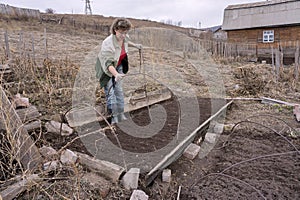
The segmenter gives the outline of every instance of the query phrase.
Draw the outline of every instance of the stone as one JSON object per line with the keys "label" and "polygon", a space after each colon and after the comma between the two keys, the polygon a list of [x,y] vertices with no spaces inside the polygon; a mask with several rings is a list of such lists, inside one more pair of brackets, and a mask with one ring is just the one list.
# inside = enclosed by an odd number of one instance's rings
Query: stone
{"label": "stone", "polygon": [[203,140],[211,144],[215,143],[217,139],[217,134],[213,133],[209,133],[209,132],[205,134],[205,140]]}
{"label": "stone", "polygon": [[24,97],[21,97],[21,96],[18,92],[14,97],[12,101],[13,105],[14,103],[15,108],[24,107],[28,107],[30,106],[29,99]]}
{"label": "stone", "polygon": [[43,164],[43,170],[48,171],[54,171],[61,167],[61,166],[58,161],[50,161]]}
{"label": "stone", "polygon": [[50,147],[46,146],[42,146],[44,147],[39,148],[39,151],[43,157],[49,159],[58,157],[58,154],[56,150],[49,146]]}
{"label": "stone", "polygon": [[214,126],[213,130],[215,134],[216,133],[221,134],[223,132],[224,124],[216,123]]}
{"label": "stone", "polygon": [[144,191],[140,190],[134,190],[130,198],[130,200],[148,200],[149,198],[149,197]]}
{"label": "stone", "polygon": [[60,158],[61,163],[65,165],[72,165],[76,163],[78,159],[78,157],[75,153],[68,149],[67,149],[63,151]]}
{"label": "stone", "polygon": [[132,168],[123,176],[122,181],[123,185],[125,188],[125,189],[129,190],[133,189],[137,189],[138,185],[139,176],[140,172],[140,169],[138,168]]}
{"label": "stone", "polygon": [[184,151],[183,155],[189,159],[193,160],[198,154],[200,150],[200,146],[197,145],[193,143],[191,143]]}
{"label": "stone", "polygon": [[162,180],[163,182],[167,182],[170,183],[171,181],[171,169],[164,169],[162,173]]}
{"label": "stone", "polygon": [[45,126],[47,130],[47,132],[52,133],[60,134],[60,130],[61,131],[61,135],[64,136],[68,136],[72,134],[73,133],[73,129],[68,126],[68,125],[63,123],[62,125],[60,122],[52,121],[50,121],[45,124]]}

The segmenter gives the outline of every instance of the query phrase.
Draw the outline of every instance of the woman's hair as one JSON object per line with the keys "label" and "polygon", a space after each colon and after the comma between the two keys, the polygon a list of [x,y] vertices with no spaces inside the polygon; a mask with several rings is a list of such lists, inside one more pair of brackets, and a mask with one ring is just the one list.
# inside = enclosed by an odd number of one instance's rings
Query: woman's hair
{"label": "woman's hair", "polygon": [[130,30],[132,26],[131,22],[128,19],[124,18],[116,18],[113,22],[110,28],[110,32],[115,35],[116,33],[115,31],[117,30],[126,31]]}

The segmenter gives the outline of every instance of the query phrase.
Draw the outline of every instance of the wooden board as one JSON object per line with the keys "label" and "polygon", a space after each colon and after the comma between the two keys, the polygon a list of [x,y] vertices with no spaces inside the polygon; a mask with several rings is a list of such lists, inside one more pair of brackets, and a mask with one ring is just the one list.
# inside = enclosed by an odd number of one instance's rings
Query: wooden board
{"label": "wooden board", "polygon": [[[105,115],[105,108],[102,106],[96,106],[95,108],[87,105],[83,105],[82,107],[73,109],[65,115],[68,123],[70,127],[77,127],[96,121],[100,121],[104,120],[103,117],[108,117],[99,115],[99,113]],[[159,90],[151,92],[149,92],[146,97],[145,94],[140,94],[142,95],[132,97],[128,97],[124,99],[125,104],[124,111],[126,112],[130,112],[141,108],[161,102],[169,99],[173,96],[172,95],[170,91],[166,89],[161,89],[163,90]]]}
{"label": "wooden board", "polygon": [[1,86],[0,89],[1,100],[0,105],[3,112],[3,118],[1,119],[3,124],[6,124],[7,130],[7,134],[12,134],[11,137],[15,139],[16,146],[13,146],[14,151],[11,151],[16,154],[15,157],[20,160],[25,170],[32,169],[36,168],[41,162],[41,156],[35,144],[30,135],[29,135],[16,111],[13,107]]}

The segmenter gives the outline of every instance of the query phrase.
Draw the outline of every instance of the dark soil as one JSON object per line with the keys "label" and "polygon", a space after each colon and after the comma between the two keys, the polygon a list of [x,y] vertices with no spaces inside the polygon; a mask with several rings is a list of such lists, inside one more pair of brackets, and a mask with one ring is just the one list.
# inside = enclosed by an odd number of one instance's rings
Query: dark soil
{"label": "dark soil", "polygon": [[[165,123],[163,128],[158,133],[153,136],[149,138],[140,138],[129,135],[116,126],[116,133],[123,149],[131,152],[135,152],[142,153],[151,152],[162,148],[166,145],[173,140],[176,134],[178,127],[180,111],[180,105],[176,98],[162,103],[161,104],[167,112],[167,119]],[[199,110],[201,114],[199,124],[194,127],[189,127],[189,130],[193,130],[211,116],[212,105],[211,101],[218,101],[220,109],[224,104],[225,100],[218,99],[198,98],[198,102]],[[137,125],[141,126],[145,126],[151,122],[148,108],[144,108],[130,113],[131,118]],[[106,130],[106,134],[110,141],[116,145],[118,145],[118,142],[112,133],[110,129]],[[190,98],[185,98],[182,100],[188,104]],[[194,118],[190,120],[195,120]],[[136,130],[137,132],[140,130]]]}
{"label": "dark soil", "polygon": [[[293,125],[295,122],[291,114],[289,120],[281,121],[281,115],[277,120],[274,116],[267,116],[259,115],[255,118],[249,119],[255,122],[242,122],[231,132],[229,131],[222,134],[213,150],[207,156],[202,159],[196,159],[192,162],[184,158],[179,159],[177,163],[172,164],[171,168],[176,182],[184,187],[181,194],[181,199],[300,199],[300,176],[299,172],[300,168],[300,153],[298,149],[300,148],[300,140],[290,135]],[[292,126],[288,127],[285,122],[289,122]],[[297,128],[300,125],[296,123]]]}

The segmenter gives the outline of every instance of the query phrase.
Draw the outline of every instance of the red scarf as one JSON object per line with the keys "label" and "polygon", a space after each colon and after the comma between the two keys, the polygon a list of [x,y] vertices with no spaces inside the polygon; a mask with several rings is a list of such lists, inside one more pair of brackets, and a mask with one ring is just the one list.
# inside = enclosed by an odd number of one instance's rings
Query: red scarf
{"label": "red scarf", "polygon": [[117,66],[119,66],[124,58],[126,57],[126,53],[124,45],[124,44],[123,42],[121,52]]}

